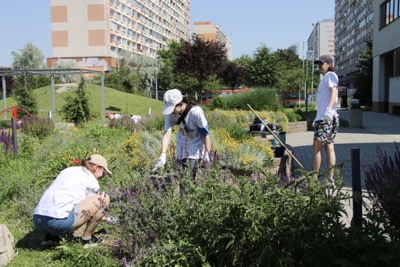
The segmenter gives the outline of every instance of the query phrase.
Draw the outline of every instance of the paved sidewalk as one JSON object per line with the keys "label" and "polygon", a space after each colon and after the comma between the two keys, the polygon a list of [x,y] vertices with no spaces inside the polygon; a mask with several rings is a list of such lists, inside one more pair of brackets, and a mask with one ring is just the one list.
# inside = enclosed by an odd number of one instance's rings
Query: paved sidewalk
{"label": "paved sidewalk", "polygon": [[[364,180],[365,176],[363,170],[364,167],[379,162],[377,151],[378,146],[389,155],[393,157],[396,150],[395,141],[400,147],[400,117],[389,115],[384,113],[367,112],[363,111],[363,128],[340,127],[335,139],[336,165],[343,164],[343,168],[344,190],[352,190],[351,155],[351,150],[356,148],[360,149],[361,174],[362,188],[365,189]],[[292,147],[293,154],[308,172],[312,170],[312,153],[313,131],[306,132],[288,133],[286,136],[286,143]],[[340,118],[348,120],[350,111],[338,111]],[[325,152],[323,149],[322,160],[321,170],[327,169]],[[352,214],[351,207],[351,203],[347,207],[349,216]],[[294,160],[294,167],[299,167]],[[348,218],[348,224],[352,218]]]}

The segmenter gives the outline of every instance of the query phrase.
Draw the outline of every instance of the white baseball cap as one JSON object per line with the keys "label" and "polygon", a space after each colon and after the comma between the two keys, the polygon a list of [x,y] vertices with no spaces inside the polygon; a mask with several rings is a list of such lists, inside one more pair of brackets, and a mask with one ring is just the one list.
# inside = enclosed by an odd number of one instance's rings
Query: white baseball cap
{"label": "white baseball cap", "polygon": [[164,95],[164,105],[162,109],[162,114],[167,115],[172,113],[176,105],[180,103],[182,101],[183,97],[181,92],[177,89],[170,89],[172,90],[168,90]]}

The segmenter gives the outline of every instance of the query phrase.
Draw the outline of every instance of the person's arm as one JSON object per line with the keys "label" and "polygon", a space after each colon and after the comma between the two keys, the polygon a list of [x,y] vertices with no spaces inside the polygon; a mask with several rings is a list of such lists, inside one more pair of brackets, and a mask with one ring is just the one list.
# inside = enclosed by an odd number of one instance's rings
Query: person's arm
{"label": "person's arm", "polygon": [[327,108],[333,109],[332,108],[333,106],[336,101],[336,100],[338,96],[338,90],[336,86],[332,87],[330,87],[331,91],[331,93]]}
{"label": "person's arm", "polygon": [[209,153],[210,153],[211,149],[211,142],[210,135],[206,135],[204,138],[205,148],[206,152]]}
{"label": "person's arm", "polygon": [[172,128],[167,129],[164,133],[164,134],[162,138],[161,153],[166,153],[168,148],[169,143],[171,138],[172,130]]}

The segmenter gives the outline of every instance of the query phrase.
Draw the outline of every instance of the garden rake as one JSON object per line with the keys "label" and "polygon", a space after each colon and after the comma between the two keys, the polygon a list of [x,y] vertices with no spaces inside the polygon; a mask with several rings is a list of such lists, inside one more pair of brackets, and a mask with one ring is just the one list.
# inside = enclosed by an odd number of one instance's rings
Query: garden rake
{"label": "garden rake", "polygon": [[263,119],[261,119],[259,115],[255,112],[249,104],[247,104],[250,109],[255,115],[263,124],[265,127],[271,134],[280,144],[280,145],[284,147],[287,152],[296,162],[302,169],[306,169],[304,167],[299,161],[291,152],[292,151],[288,150],[284,143],[280,140],[280,138],[275,135],[275,134],[270,128],[267,124],[268,123],[265,123]]}

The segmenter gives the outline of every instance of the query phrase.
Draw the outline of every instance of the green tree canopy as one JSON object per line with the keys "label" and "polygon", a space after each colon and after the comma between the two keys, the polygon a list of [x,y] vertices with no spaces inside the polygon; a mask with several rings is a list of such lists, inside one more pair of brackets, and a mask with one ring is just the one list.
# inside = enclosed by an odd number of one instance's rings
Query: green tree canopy
{"label": "green tree canopy", "polygon": [[361,104],[371,106],[372,104],[372,86],[373,68],[372,45],[372,41],[367,41],[366,48],[361,55],[360,60],[358,66],[360,68],[360,72],[356,75],[357,91]]}
{"label": "green tree canopy", "polygon": [[44,65],[43,61],[44,59],[44,55],[40,49],[31,43],[26,44],[21,50],[20,48],[20,53],[14,51],[12,52],[13,60],[12,68],[15,69],[22,69],[26,70],[33,69],[43,69]]}
{"label": "green tree canopy", "polygon": [[277,87],[279,80],[279,67],[277,64],[277,60],[275,56],[271,53],[269,47],[268,49],[264,43],[259,47],[258,47],[253,57],[253,61],[251,65],[246,68],[249,74],[249,78],[250,86],[265,87]]}
{"label": "green tree canopy", "polygon": [[283,92],[292,89],[299,89],[304,82],[304,71],[302,67],[302,62],[296,53],[290,50],[284,49],[286,50],[277,50],[274,54],[276,59],[276,63],[279,69],[279,82],[277,83],[277,87],[278,91]]}

